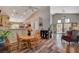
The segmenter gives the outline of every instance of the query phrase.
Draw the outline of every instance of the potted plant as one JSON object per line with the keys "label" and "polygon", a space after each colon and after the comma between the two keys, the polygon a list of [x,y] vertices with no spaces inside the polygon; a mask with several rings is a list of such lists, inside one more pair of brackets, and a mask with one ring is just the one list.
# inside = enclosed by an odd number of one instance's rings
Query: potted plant
{"label": "potted plant", "polygon": [[10,31],[0,31],[0,47],[4,47],[5,41],[7,37],[10,33]]}

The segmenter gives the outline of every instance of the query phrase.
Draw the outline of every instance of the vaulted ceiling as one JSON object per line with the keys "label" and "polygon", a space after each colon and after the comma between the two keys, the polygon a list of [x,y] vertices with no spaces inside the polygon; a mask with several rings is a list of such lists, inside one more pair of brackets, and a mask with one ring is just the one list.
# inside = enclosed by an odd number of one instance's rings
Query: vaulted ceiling
{"label": "vaulted ceiling", "polygon": [[32,14],[37,11],[37,10],[41,8],[40,6],[32,6],[34,7],[30,6],[0,6],[1,14],[5,15],[9,15],[10,19],[10,21],[15,22],[22,22],[26,19]]}

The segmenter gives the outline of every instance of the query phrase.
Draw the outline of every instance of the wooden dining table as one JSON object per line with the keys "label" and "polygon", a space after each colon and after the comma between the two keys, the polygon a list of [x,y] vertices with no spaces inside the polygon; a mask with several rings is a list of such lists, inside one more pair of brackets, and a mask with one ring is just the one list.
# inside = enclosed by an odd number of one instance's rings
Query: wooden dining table
{"label": "wooden dining table", "polygon": [[34,36],[23,35],[19,35],[19,39],[22,41],[26,41],[28,43],[28,47],[31,48],[31,40],[35,39],[34,38]]}
{"label": "wooden dining table", "polygon": [[19,38],[22,40],[30,40],[34,38],[34,36],[23,35],[19,35]]}

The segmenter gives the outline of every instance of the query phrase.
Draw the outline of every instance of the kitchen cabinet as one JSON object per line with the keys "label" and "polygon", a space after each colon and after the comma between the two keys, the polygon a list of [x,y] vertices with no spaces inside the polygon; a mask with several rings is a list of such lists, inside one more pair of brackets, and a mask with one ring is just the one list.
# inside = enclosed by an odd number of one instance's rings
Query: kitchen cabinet
{"label": "kitchen cabinet", "polygon": [[9,17],[5,15],[1,15],[0,18],[0,26],[8,26],[9,22]]}

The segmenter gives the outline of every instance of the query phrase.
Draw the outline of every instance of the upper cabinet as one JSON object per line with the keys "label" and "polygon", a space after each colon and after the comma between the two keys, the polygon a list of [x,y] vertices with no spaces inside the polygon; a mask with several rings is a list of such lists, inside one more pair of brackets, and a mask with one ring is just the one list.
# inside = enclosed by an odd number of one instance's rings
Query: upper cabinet
{"label": "upper cabinet", "polygon": [[1,15],[0,18],[0,26],[4,26],[4,27],[9,25],[9,16],[5,15]]}

